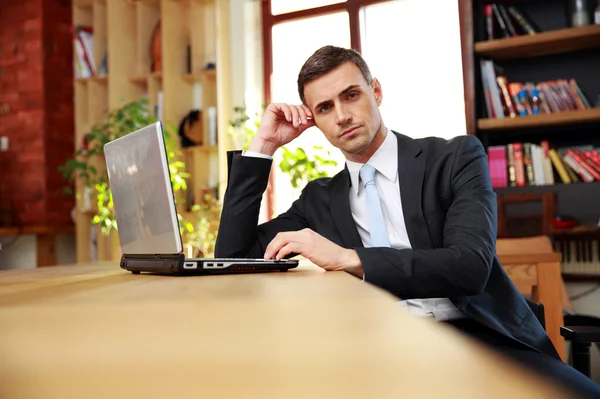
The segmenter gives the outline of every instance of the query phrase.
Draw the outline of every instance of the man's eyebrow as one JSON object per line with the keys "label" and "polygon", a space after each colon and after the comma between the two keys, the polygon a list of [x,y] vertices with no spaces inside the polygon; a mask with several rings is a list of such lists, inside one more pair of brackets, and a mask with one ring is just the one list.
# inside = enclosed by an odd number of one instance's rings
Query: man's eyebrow
{"label": "man's eyebrow", "polygon": [[[356,85],[351,85],[341,91],[338,95],[338,96],[342,96],[354,89],[359,87],[361,86],[354,84]],[[317,104],[314,109],[318,109],[322,106],[332,101],[328,100],[325,100]]]}
{"label": "man's eyebrow", "polygon": [[356,85],[351,85],[346,88],[339,93],[338,96],[342,96],[344,95],[353,89],[357,88],[360,86],[355,84]]}

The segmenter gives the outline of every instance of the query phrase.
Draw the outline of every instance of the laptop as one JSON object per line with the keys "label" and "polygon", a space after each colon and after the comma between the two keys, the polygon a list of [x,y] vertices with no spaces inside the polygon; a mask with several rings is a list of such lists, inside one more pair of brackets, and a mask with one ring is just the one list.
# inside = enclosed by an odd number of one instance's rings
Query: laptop
{"label": "laptop", "polygon": [[162,123],[159,121],[107,143],[104,147],[104,153],[110,186],[112,192],[122,256],[120,267],[135,274],[143,272],[178,275],[221,274],[263,272],[279,271],[283,272],[298,266],[298,260],[291,259],[275,260],[235,258],[186,258],[183,253],[183,247],[174,194],[169,173],[169,167]]}

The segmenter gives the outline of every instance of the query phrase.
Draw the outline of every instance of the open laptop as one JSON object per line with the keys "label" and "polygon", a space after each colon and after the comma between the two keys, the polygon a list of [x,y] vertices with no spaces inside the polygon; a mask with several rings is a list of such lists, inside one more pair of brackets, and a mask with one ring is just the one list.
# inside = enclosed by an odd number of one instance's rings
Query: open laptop
{"label": "open laptop", "polygon": [[109,181],[112,193],[122,255],[120,267],[136,274],[143,272],[180,275],[244,273],[254,272],[285,271],[298,265],[298,261],[291,259],[278,260],[223,258],[186,258],[183,253],[183,249],[173,189],[171,182],[163,130],[161,122],[157,122],[105,144],[104,151]]}

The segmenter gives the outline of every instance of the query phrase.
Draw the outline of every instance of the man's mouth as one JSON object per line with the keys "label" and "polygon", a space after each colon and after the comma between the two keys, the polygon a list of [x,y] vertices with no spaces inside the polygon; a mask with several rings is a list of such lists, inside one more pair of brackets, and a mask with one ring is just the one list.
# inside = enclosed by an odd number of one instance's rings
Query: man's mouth
{"label": "man's mouth", "polygon": [[342,135],[341,135],[342,137],[352,133],[357,130],[360,126],[353,126],[343,131]]}

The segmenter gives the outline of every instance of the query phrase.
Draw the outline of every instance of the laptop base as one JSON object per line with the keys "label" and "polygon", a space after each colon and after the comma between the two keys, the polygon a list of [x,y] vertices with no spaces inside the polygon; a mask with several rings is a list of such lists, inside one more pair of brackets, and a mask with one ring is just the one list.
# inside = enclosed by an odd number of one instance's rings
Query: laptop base
{"label": "laptop base", "polygon": [[122,269],[130,271],[134,274],[139,274],[143,272],[158,274],[181,275],[206,275],[229,274],[257,273],[274,272],[285,272],[292,268],[298,267],[298,260],[292,260],[288,259],[280,260],[275,260],[232,258],[207,258],[191,259],[187,258],[182,254],[167,254],[145,255],[137,254],[135,255],[122,255],[120,265]]}

